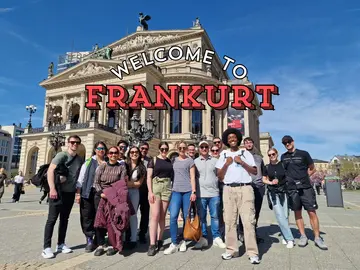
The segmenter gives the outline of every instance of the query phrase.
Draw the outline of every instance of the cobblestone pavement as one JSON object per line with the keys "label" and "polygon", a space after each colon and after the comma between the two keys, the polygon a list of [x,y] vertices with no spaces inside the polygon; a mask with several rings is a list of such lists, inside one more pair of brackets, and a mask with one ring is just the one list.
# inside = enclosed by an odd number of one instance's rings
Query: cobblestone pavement
{"label": "cobblestone pavement", "polygon": [[[358,249],[360,241],[360,192],[343,192],[345,208],[327,208],[324,195],[317,196],[320,208],[318,212],[319,216],[322,235],[329,248],[329,251],[322,251],[315,247],[311,240],[306,248],[295,247],[290,250],[281,244],[278,227],[273,213],[269,209],[265,198],[259,225],[259,232],[266,242],[259,244],[261,264],[255,266],[250,264],[242,246],[239,251],[241,256],[228,261],[222,261],[221,256],[222,250],[216,247],[212,247],[204,251],[193,251],[188,243],[188,252],[164,256],[161,252],[153,257],[147,256],[147,245],[139,245],[135,252],[122,255],[96,257],[83,251],[85,240],[80,228],[78,207],[76,204],[71,215],[67,237],[67,244],[75,250],[72,254],[58,254],[54,259],[44,260],[41,256],[43,233],[47,212],[47,205],[38,203],[41,193],[34,187],[27,187],[26,194],[22,195],[20,203],[10,203],[12,194],[12,185],[6,191],[0,205],[0,269],[62,269],[152,269],[291,269],[360,269],[360,256],[358,256]],[[291,214],[291,225],[295,237],[299,237],[294,220],[293,214]],[[305,219],[308,237],[313,238],[307,216]],[[53,240],[53,248],[55,248],[57,234],[55,229]],[[169,236],[167,231],[165,245],[169,244]]]}

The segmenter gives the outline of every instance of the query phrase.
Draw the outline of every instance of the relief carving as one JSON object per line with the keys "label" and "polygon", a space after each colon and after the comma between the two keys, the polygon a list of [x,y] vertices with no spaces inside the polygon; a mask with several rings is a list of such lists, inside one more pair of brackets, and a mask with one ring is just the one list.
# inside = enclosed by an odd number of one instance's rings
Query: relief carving
{"label": "relief carving", "polygon": [[89,75],[96,74],[109,71],[111,68],[112,67],[107,67],[99,66],[99,64],[97,63],[88,63],[88,64],[78,71],[73,73],[68,77],[71,78],[75,78],[84,76]]}
{"label": "relief carving", "polygon": [[160,35],[139,35],[135,37],[124,42],[124,43],[114,47],[113,51],[115,52],[124,51],[129,51],[133,49],[143,48],[145,44],[149,45],[153,45],[162,43],[166,41],[168,41],[175,40],[179,38],[179,34],[173,35],[162,35],[158,34]]}

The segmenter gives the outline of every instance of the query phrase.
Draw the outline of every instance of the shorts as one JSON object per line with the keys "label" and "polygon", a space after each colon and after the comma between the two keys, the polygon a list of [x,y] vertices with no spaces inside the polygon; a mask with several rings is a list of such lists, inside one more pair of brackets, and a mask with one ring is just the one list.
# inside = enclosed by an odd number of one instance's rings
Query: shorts
{"label": "shorts", "polygon": [[288,201],[290,209],[294,211],[298,211],[302,210],[302,206],[306,211],[317,210],[318,208],[318,204],[317,204],[315,191],[312,187],[310,188],[294,190],[288,190],[289,199]]}
{"label": "shorts", "polygon": [[170,201],[172,191],[171,190],[171,179],[169,178],[160,178],[156,177],[152,179],[152,190],[157,199],[164,201]]}

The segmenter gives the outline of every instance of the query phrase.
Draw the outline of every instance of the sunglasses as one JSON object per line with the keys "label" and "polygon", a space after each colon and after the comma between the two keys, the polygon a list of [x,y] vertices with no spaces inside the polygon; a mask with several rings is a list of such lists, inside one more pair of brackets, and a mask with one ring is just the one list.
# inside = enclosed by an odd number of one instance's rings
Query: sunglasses
{"label": "sunglasses", "polygon": [[103,147],[97,147],[96,150],[101,151],[105,151],[105,148]]}
{"label": "sunglasses", "polygon": [[142,151],[145,150],[143,151],[147,151],[150,150],[146,147],[142,147],[140,148]]}
{"label": "sunglasses", "polygon": [[211,152],[219,152],[219,150],[217,149],[211,149]]}
{"label": "sunglasses", "polygon": [[110,150],[109,155],[118,155],[120,153],[116,151],[117,152],[113,152],[111,151]]}
{"label": "sunglasses", "polygon": [[186,150],[186,147],[179,147],[178,149],[181,151],[182,150]]}
{"label": "sunglasses", "polygon": [[121,150],[125,150],[126,152],[127,148],[126,146],[121,146],[119,147]]}
{"label": "sunglasses", "polygon": [[208,149],[210,147],[206,146],[200,146],[200,149]]}
{"label": "sunglasses", "polygon": [[291,141],[285,141],[284,140],[283,145],[291,144],[293,142]]}
{"label": "sunglasses", "polygon": [[267,157],[276,156],[276,153],[272,153],[267,155],[269,156]]}
{"label": "sunglasses", "polygon": [[132,155],[136,155],[134,154],[138,155],[140,153],[137,151],[130,151],[131,156]]}
{"label": "sunglasses", "polygon": [[168,148],[160,148],[160,151],[163,152],[167,152],[168,150]]}
{"label": "sunglasses", "polygon": [[212,143],[216,144],[220,144],[222,142],[220,141],[215,141]]}
{"label": "sunglasses", "polygon": [[78,141],[70,141],[69,143],[73,145],[80,145],[80,142]]}

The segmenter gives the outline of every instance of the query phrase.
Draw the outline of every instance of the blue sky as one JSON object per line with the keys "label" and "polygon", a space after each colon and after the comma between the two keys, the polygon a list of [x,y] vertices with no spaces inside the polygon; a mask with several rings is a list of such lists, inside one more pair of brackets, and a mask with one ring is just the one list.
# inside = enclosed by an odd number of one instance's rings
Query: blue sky
{"label": "blue sky", "polygon": [[95,43],[106,45],[123,37],[128,32],[133,34],[138,24],[138,13],[143,12],[152,16],[149,26],[150,30],[185,29],[190,28],[195,17],[200,17],[201,23],[208,33],[220,57],[227,54],[248,67],[250,80],[255,83],[274,83],[279,86],[280,95],[274,99],[275,111],[264,111],[264,115],[260,118],[261,131],[268,131],[272,134],[276,147],[283,152],[280,141],[283,134],[290,134],[295,138],[297,148],[308,150],[314,158],[329,159],[336,154],[360,154],[360,92],[358,88],[360,78],[360,2],[355,0],[339,1],[307,0],[294,3],[287,1],[261,1],[227,1],[226,5],[213,6],[204,1],[193,1],[183,0],[174,6],[168,1],[96,1],[90,0],[74,1],[66,0],[56,1],[34,0],[2,0],[0,4],[0,60],[0,124],[4,125],[22,122],[24,126],[29,118],[24,106],[35,103],[39,109],[34,116],[33,126],[41,126],[42,121],[45,91],[37,84],[47,77],[47,67],[51,61],[57,62],[57,56],[71,50],[82,51],[90,50]]}

